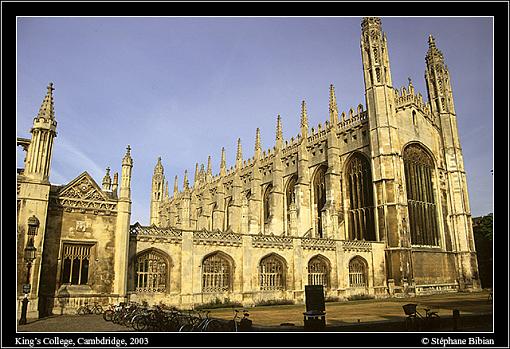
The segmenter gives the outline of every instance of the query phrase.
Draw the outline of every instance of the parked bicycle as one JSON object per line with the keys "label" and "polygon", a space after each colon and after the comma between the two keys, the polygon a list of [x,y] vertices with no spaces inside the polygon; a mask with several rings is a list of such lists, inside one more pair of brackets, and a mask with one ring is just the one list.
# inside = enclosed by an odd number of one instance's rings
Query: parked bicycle
{"label": "parked bicycle", "polygon": [[234,315],[233,319],[231,320],[227,323],[227,327],[228,331],[232,332],[236,332],[249,331],[251,328],[252,321],[248,319],[249,315],[249,314],[247,310],[243,309],[242,312],[243,312],[243,316],[239,321],[239,314],[240,310],[236,309],[233,309]]}
{"label": "parked bicycle", "polygon": [[94,314],[98,315],[103,313],[103,309],[101,305],[97,303],[94,303],[94,306],[91,307],[88,303],[85,303],[85,304],[79,307],[77,311],[78,316],[79,315]]}
{"label": "parked bicycle", "polygon": [[436,311],[432,311],[428,308],[424,308],[425,314],[421,314],[417,309],[417,304],[407,304],[402,307],[407,317],[405,321],[406,331],[421,331],[425,330],[438,329],[440,326],[440,317]]}

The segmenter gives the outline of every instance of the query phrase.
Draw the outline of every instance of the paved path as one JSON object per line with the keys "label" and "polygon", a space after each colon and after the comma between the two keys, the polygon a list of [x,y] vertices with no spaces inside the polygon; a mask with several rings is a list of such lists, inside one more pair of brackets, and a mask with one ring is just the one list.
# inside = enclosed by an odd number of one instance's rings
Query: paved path
{"label": "paved path", "polygon": [[[367,324],[375,327],[379,323],[402,322],[404,318],[403,305],[409,303],[417,303],[419,312],[426,307],[438,312],[441,318],[450,318],[454,309],[459,309],[461,317],[482,319],[483,323],[477,323],[479,330],[492,331],[492,323],[493,304],[488,300],[488,292],[478,292],[476,293],[458,293],[395,299],[350,301],[344,302],[326,303],[326,323],[328,327],[337,328],[350,325]],[[101,315],[64,315],[35,320],[29,320],[26,325],[18,326],[18,331],[40,332],[38,331],[57,332],[110,332],[131,331],[125,327],[104,321]],[[293,323],[296,330],[302,329],[304,305],[281,305],[250,308],[249,313],[254,326],[274,330],[280,328],[282,323]],[[227,309],[212,309],[211,317],[226,319],[232,319],[232,308]]]}

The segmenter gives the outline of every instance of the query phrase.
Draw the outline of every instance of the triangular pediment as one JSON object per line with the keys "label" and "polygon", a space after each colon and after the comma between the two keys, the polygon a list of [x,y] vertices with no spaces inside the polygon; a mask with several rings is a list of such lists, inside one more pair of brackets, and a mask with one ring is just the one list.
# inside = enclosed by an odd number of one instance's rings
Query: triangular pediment
{"label": "triangular pediment", "polygon": [[102,201],[110,201],[109,199],[90,175],[85,171],[61,189],[58,195],[59,198],[70,198],[79,200]]}

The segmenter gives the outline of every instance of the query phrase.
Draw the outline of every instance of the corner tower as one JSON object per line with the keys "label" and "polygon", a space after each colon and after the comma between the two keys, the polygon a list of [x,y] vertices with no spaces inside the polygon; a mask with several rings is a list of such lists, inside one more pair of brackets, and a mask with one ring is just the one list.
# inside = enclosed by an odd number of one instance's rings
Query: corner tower
{"label": "corner tower", "polygon": [[432,112],[441,130],[441,150],[444,163],[441,167],[445,168],[446,181],[445,186],[441,188],[441,197],[446,204],[446,198],[449,197],[447,224],[446,229],[450,229],[453,236],[453,242],[457,255],[457,265],[459,277],[459,289],[476,289],[480,288],[478,270],[471,219],[466,177],[458,130],[449,70],[445,64],[443,54],[436,46],[434,38],[430,35],[428,41],[429,48],[425,58],[426,64],[425,80]]}
{"label": "corner tower", "polygon": [[390,64],[386,36],[382,30],[380,18],[372,17],[366,17],[362,19],[361,51],[364,75],[366,101],[369,127],[371,160],[376,223],[376,241],[386,241],[387,276],[389,287],[396,286],[405,291],[412,278],[411,246],[406,235],[407,208],[405,200],[399,193],[403,185],[402,160],[395,109],[395,95],[392,83]]}

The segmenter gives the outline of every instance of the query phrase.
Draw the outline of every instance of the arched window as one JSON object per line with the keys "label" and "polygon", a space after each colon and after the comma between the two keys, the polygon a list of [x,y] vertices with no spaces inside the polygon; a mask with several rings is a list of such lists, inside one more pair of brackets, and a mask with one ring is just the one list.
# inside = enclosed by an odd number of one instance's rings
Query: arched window
{"label": "arched window", "polygon": [[232,286],[232,265],[227,256],[220,252],[216,252],[208,256],[203,260],[202,267],[202,292],[207,293],[212,293],[227,292],[231,290]]}
{"label": "arched window", "polygon": [[273,187],[272,184],[269,184],[266,189],[264,193],[263,200],[263,210],[264,216],[263,214],[264,219],[264,223],[268,223],[271,215],[271,196]]}
{"label": "arched window", "polygon": [[292,178],[288,181],[285,192],[287,225],[287,232],[291,232],[291,210],[296,210],[296,200],[295,193],[296,177],[295,175],[291,177]]}
{"label": "arched window", "polygon": [[329,264],[326,258],[321,256],[312,257],[308,263],[308,285],[322,285],[326,288],[330,287],[329,286],[330,273],[329,272],[330,269]]}
{"label": "arched window", "polygon": [[370,162],[361,154],[356,154],[348,163],[346,174],[347,176],[347,194],[349,201],[349,238],[352,240],[364,240],[375,241],[375,236],[374,211],[372,182]]}
{"label": "arched window", "polygon": [[323,237],[323,218],[322,216],[325,209],[326,197],[326,191],[325,178],[326,166],[321,166],[317,171],[314,177],[313,183],[313,187],[314,199],[316,210],[315,209],[316,217],[316,228],[317,236],[321,238]]}
{"label": "arched window", "polygon": [[403,157],[406,181],[407,200],[408,208],[411,239],[411,244],[418,245],[439,246],[439,234],[437,224],[437,215],[432,183],[434,164],[432,159],[422,147],[416,144],[412,144],[404,148]]}
{"label": "arched window", "polygon": [[233,208],[231,208],[233,201],[233,200],[231,197],[226,199],[226,203],[225,218],[225,225],[224,230],[228,230],[230,226],[231,222],[230,224],[231,209]]}
{"label": "arched window", "polygon": [[365,260],[361,257],[357,256],[352,259],[349,263],[349,287],[368,287],[368,275],[367,264]]}
{"label": "arched window", "polygon": [[260,290],[285,290],[285,264],[282,258],[274,254],[271,254],[261,260],[259,267],[260,267]]}
{"label": "arched window", "polygon": [[167,292],[168,270],[168,264],[166,258],[160,253],[154,250],[148,250],[148,251],[140,253],[136,260],[136,292]]}

